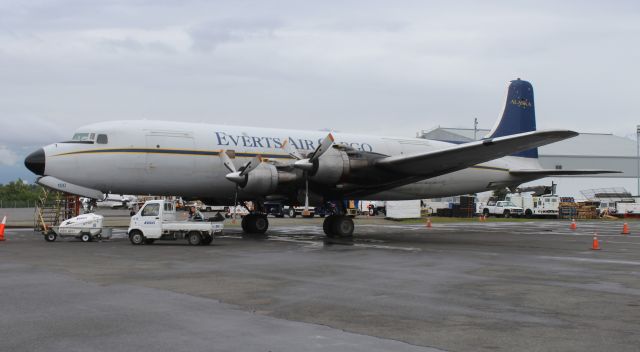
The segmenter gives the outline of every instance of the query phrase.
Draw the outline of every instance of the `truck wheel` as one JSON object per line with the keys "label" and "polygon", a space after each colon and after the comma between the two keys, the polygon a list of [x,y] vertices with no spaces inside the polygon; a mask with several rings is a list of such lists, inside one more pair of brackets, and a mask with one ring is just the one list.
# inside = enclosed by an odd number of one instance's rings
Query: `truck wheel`
{"label": "truck wheel", "polygon": [[208,245],[212,243],[213,239],[214,238],[210,235],[206,235],[203,240],[201,244],[204,245]]}
{"label": "truck wheel", "polygon": [[143,235],[142,232],[135,230],[133,231],[131,231],[129,235],[130,242],[134,245],[141,245],[144,243],[144,239],[145,240]]}
{"label": "truck wheel", "polygon": [[289,214],[288,214],[290,218],[295,218],[297,214],[296,215],[295,209],[291,208],[289,210]]}
{"label": "truck wheel", "polygon": [[503,214],[504,218],[509,218],[510,216],[511,215],[509,210],[505,210]]}
{"label": "truck wheel", "polygon": [[196,231],[193,231],[188,234],[188,241],[190,245],[200,245],[203,241],[202,237],[200,233]]}
{"label": "truck wheel", "polygon": [[490,213],[488,208],[487,210],[486,207],[483,211],[483,215],[486,217],[489,217]]}
{"label": "truck wheel", "polygon": [[87,233],[83,233],[80,238],[82,242],[89,242],[93,239],[92,238],[91,234]]}
{"label": "truck wheel", "polygon": [[54,231],[49,231],[44,237],[47,242],[52,242],[56,240],[57,236]]}
{"label": "truck wheel", "polygon": [[528,218],[532,218],[532,211],[531,209],[527,209],[525,212],[525,217]]}

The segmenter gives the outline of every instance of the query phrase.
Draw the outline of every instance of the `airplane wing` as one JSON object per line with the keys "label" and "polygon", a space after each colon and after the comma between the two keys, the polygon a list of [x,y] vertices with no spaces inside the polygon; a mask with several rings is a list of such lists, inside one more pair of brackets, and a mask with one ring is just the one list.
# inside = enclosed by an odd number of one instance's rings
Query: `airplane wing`
{"label": "airplane wing", "polygon": [[433,177],[456,171],[485,162],[512,154],[577,136],[577,132],[566,130],[550,130],[546,131],[535,131],[488,139],[463,144],[444,149],[429,152],[403,155],[396,155],[376,160],[376,165],[385,169],[410,176]]}
{"label": "airplane wing", "polygon": [[509,174],[516,176],[533,176],[537,177],[544,176],[554,176],[577,175],[587,175],[598,174],[617,173],[621,173],[621,171],[608,170],[594,169],[573,169],[575,170],[567,169],[566,170],[560,169],[521,169],[519,170],[509,170]]}

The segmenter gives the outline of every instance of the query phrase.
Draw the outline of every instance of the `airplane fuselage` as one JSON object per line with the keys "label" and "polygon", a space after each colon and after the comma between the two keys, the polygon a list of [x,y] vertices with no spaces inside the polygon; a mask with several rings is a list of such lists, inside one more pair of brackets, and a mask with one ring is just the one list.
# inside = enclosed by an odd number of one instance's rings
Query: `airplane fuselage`
{"label": "airplane fuselage", "polygon": [[[234,198],[237,185],[224,177],[229,172],[223,165],[219,155],[223,152],[234,154],[233,163],[237,168],[257,155],[281,164],[293,163],[294,159],[281,148],[286,140],[302,153],[311,153],[328,133],[321,131],[306,131],[161,121],[118,121],[93,124],[80,128],[77,132],[93,136],[92,140],[55,143],[44,147],[46,158],[46,168],[44,174],[56,177],[67,182],[113,194],[137,194],[176,195],[214,199],[224,203]],[[480,192],[527,181],[510,175],[508,169],[538,168],[537,159],[515,157],[503,157],[455,172],[382,191],[372,191],[360,198],[376,200],[396,200],[429,198]],[[353,150],[390,156],[395,155],[404,155],[447,148],[453,144],[439,141],[411,138],[383,137],[341,133],[333,133],[336,144],[347,146]],[[248,199],[253,196],[239,189],[238,197]],[[98,135],[106,135],[106,139],[99,140]]]}

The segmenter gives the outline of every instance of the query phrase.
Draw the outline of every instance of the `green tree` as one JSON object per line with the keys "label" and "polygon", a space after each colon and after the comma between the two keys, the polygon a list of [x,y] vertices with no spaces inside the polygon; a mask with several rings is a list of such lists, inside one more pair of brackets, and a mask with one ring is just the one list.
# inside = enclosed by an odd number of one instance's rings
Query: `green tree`
{"label": "green tree", "polygon": [[41,187],[37,185],[24,183],[24,181],[20,179],[9,182],[8,184],[0,185],[0,200],[5,201],[34,201],[38,199],[41,192]]}
{"label": "green tree", "polygon": [[504,188],[501,188],[494,190],[492,196],[497,200],[504,200],[506,196],[509,192],[507,188],[506,187],[502,187]]}

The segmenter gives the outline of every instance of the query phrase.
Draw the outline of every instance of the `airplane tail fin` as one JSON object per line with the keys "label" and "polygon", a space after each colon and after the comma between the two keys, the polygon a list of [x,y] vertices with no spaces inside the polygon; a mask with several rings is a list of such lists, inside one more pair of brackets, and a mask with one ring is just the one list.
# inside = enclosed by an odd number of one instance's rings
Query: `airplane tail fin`
{"label": "airplane tail fin", "polygon": [[[510,82],[508,89],[507,96],[502,116],[497,122],[487,137],[488,138],[500,137],[525,132],[535,131],[536,129],[533,88],[529,82],[519,78]],[[538,150],[535,148],[513,154],[513,156],[532,158],[538,158]]]}

